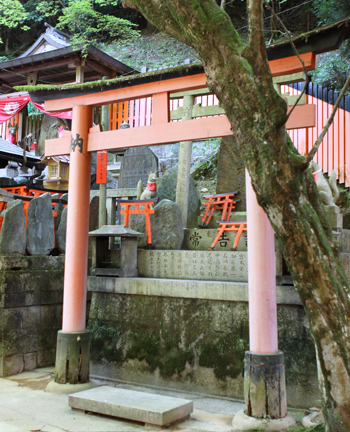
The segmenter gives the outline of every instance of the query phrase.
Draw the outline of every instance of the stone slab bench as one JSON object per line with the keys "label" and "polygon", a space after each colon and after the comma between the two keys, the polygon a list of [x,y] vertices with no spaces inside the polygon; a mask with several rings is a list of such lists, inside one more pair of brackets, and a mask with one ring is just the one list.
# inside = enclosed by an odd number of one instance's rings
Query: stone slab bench
{"label": "stone slab bench", "polygon": [[166,426],[180,420],[186,420],[193,411],[193,401],[182,399],[147,393],[105,386],[95,388],[70,395],[69,396],[69,406],[72,408],[96,413],[144,423],[149,425]]}

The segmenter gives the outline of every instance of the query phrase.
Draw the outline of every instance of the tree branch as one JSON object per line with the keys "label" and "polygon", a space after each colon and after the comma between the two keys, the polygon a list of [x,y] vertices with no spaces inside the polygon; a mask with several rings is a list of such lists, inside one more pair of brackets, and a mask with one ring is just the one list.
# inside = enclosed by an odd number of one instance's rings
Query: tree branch
{"label": "tree branch", "polygon": [[304,62],[300,56],[298,51],[292,39],[292,35],[291,34],[285,26],[283,22],[271,7],[266,1],[267,0],[263,0],[265,5],[268,7],[271,12],[271,13],[280,23],[285,32],[289,38],[289,40],[296,54],[302,65],[304,74],[306,78],[304,86],[301,93],[295,102],[288,114],[286,122],[287,122],[293,111],[301,99],[306,90],[306,88],[308,84],[308,77]]}
{"label": "tree branch", "polygon": [[226,0],[221,0],[220,7],[220,9],[221,7],[224,11],[226,7]]}
{"label": "tree branch", "polygon": [[336,112],[339,106],[341,100],[344,96],[346,91],[349,86],[350,82],[350,76],[349,76],[346,81],[341,93],[338,98],[330,116],[327,121],[324,127],[316,141],[313,147],[307,156],[304,157],[303,163],[309,164],[314,157],[324,137],[333,121]]}
{"label": "tree branch", "polygon": [[[266,48],[264,35],[263,12],[261,0],[248,0],[247,8],[248,12],[248,41],[247,46],[245,50],[246,53],[249,53],[249,60],[252,65],[261,69],[265,69],[265,63],[268,70],[268,65],[266,59]],[[248,58],[247,54],[244,55]]]}

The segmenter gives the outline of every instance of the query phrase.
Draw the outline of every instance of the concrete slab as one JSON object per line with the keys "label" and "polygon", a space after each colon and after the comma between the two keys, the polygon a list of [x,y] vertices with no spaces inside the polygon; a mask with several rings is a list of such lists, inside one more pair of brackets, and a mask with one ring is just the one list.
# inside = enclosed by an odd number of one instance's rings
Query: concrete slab
{"label": "concrete slab", "polygon": [[5,379],[0,379],[0,391],[6,389],[6,388],[17,387],[19,385],[18,382],[12,382]]}
{"label": "concrete slab", "polygon": [[16,426],[9,424],[0,421],[0,428],[1,432],[28,432],[28,430],[25,430]]}
{"label": "concrete slab", "polygon": [[189,415],[193,412],[193,401],[158,395],[130,390],[121,389],[105,386],[85,391],[69,396],[69,406],[73,408],[126,419],[141,422],[152,425],[165,426],[182,419],[187,419]]}

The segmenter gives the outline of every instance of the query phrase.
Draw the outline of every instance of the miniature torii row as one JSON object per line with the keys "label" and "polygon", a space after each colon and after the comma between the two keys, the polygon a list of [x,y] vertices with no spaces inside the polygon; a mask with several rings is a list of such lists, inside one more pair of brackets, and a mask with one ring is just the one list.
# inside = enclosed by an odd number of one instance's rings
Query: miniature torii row
{"label": "miniature torii row", "polygon": [[[79,96],[78,92],[72,97],[64,97],[64,93],[56,92],[44,97],[46,111],[73,110],[72,131],[62,138],[46,140],[45,147],[46,156],[70,154],[69,208],[67,225],[62,333],[84,332],[86,320],[86,297],[88,234],[91,152],[149,145],[163,144],[228,136],[232,136],[229,122],[225,115],[174,122],[170,122],[170,94],[206,88],[206,77],[204,73],[189,69],[186,76],[167,78],[153,77],[153,82],[138,81],[131,78],[120,82],[119,88],[95,92]],[[246,177],[248,230],[249,315],[250,327],[250,351],[254,353],[278,353],[275,262],[274,233],[265,213],[258,204],[247,173]],[[92,107],[140,98],[153,97],[152,122],[150,126],[102,132],[99,126],[92,127]],[[311,105],[300,105],[295,108],[287,125],[288,130],[315,126],[315,107]],[[269,62],[272,75],[276,77],[302,72],[302,65],[296,56]],[[315,64],[315,56],[312,52],[301,55],[307,70],[313,69]],[[57,360],[61,353],[57,353]]]}

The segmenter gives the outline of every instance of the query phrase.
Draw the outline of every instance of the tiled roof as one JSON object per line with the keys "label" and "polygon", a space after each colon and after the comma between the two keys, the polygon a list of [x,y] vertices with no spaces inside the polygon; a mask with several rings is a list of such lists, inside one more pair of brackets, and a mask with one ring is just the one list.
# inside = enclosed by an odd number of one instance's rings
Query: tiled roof
{"label": "tiled roof", "polygon": [[[10,158],[12,156],[23,157],[23,149],[19,146],[11,143],[1,138],[0,139],[0,153],[4,154],[8,154]],[[27,152],[26,151],[26,155],[27,159],[31,159],[32,161],[36,161],[40,162],[41,158],[39,156],[35,156],[33,153]]]}
{"label": "tiled roof", "polygon": [[52,159],[56,162],[59,163],[61,162],[66,163],[70,163],[70,156],[61,156],[49,157],[43,156],[41,160],[42,160],[43,163],[45,159],[50,160],[48,159]]}

